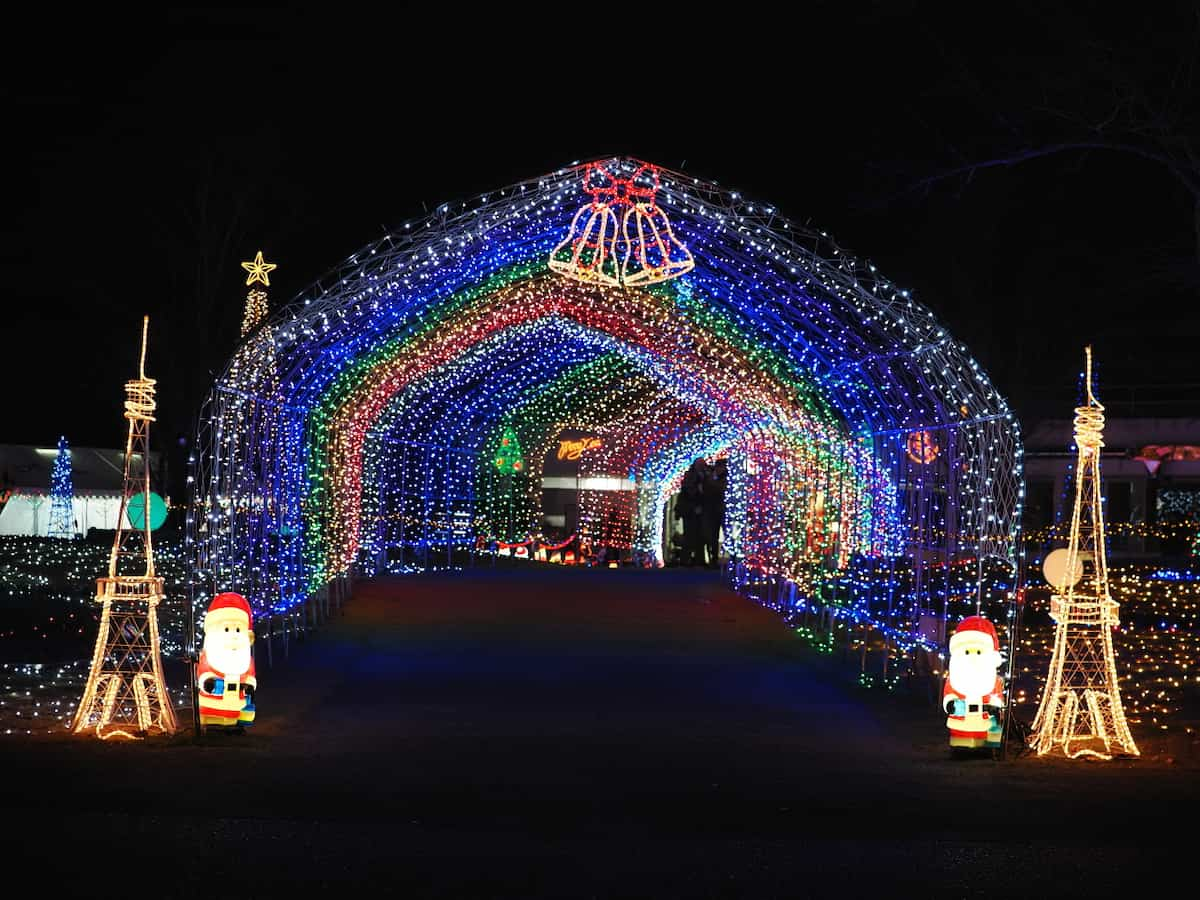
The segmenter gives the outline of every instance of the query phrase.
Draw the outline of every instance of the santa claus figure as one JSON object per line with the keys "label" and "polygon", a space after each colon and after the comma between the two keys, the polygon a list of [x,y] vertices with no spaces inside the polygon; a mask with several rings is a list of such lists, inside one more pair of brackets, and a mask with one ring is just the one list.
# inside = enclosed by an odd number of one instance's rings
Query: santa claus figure
{"label": "santa claus figure", "polygon": [[1002,660],[995,628],[990,621],[980,616],[971,616],[961,621],[949,642],[950,660],[943,693],[943,707],[948,716],[946,723],[950,733],[950,746],[958,748],[1000,747],[1001,727],[999,711],[1004,706],[1002,682],[997,672]]}
{"label": "santa claus figure", "polygon": [[253,724],[255,715],[254,694],[257,686],[252,650],[254,635],[252,629],[252,612],[245,598],[235,593],[220,593],[211,603],[203,622],[204,640],[197,670],[200,722],[203,727],[241,728]]}

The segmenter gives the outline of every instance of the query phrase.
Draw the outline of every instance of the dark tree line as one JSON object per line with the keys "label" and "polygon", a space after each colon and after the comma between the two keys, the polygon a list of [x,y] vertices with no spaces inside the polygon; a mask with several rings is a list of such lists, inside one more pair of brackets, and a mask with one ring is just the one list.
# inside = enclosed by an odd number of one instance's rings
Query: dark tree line
{"label": "dark tree line", "polygon": [[920,25],[907,47],[915,66],[888,126],[903,135],[864,160],[870,176],[858,207],[875,215],[937,219],[929,238],[946,244],[939,302],[960,305],[951,324],[983,357],[990,372],[1007,385],[1020,410],[1032,416],[1053,413],[1071,386],[1054,384],[1047,360],[1094,340],[1110,402],[1121,412],[1146,415],[1200,411],[1200,376],[1194,375],[1191,349],[1200,331],[1200,7],[1183,3],[1105,17],[1093,9],[1039,8],[1035,14],[1008,10],[987,41],[976,27],[931,20]]}

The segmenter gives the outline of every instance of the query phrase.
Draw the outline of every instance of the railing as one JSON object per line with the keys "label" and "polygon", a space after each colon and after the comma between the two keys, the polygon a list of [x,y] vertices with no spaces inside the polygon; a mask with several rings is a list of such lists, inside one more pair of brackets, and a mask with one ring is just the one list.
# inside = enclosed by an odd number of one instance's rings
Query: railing
{"label": "railing", "polygon": [[268,666],[273,665],[275,642],[279,640],[285,658],[289,657],[291,640],[302,641],[318,627],[330,619],[333,615],[342,613],[345,601],[351,596],[356,575],[352,566],[351,570],[335,575],[321,587],[307,595],[305,599],[283,613],[268,613],[263,621],[256,623],[256,633],[259,639],[264,642]]}
{"label": "railing", "polygon": [[836,596],[828,602],[803,597],[795,583],[784,577],[757,572],[740,561],[733,561],[727,567],[726,574],[734,590],[779,614],[789,626],[821,653],[840,655],[842,662],[848,666],[858,663],[857,681],[863,686],[893,689],[901,685],[933,706],[940,708],[946,661],[934,635],[925,633],[928,623],[902,621],[898,615],[880,620],[860,615],[854,608],[836,603]]}
{"label": "railing", "polygon": [[1058,624],[1074,624],[1096,626],[1115,626],[1119,624],[1119,603],[1110,599],[1082,599],[1076,598],[1068,599],[1052,594],[1050,608],[1050,615]]}
{"label": "railing", "polygon": [[164,597],[164,579],[160,577],[130,576],[98,577],[96,598],[97,602],[103,602],[107,600],[156,601]]}

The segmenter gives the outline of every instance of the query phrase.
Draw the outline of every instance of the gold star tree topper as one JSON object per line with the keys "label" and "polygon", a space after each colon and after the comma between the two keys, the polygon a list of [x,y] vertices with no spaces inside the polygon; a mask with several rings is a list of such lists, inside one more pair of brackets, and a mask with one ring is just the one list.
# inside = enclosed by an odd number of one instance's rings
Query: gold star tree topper
{"label": "gold star tree topper", "polygon": [[268,273],[278,267],[276,264],[265,262],[261,251],[257,251],[255,260],[241,263],[242,268],[246,270],[249,274],[246,281],[247,286],[259,282],[269,287]]}

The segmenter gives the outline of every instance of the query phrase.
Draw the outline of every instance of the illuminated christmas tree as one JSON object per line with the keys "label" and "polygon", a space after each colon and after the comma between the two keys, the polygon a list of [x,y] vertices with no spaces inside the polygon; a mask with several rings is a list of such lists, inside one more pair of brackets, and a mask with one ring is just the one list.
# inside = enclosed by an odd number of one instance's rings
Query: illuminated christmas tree
{"label": "illuminated christmas tree", "polygon": [[240,263],[247,273],[246,285],[252,288],[247,295],[241,330],[242,338],[253,331],[268,314],[268,293],[251,287],[256,283],[269,287],[269,274],[278,265],[265,262],[261,251],[258,251],[254,260]]}
{"label": "illuminated christmas tree", "polygon": [[514,481],[513,476],[526,476],[527,470],[517,435],[512,425],[506,425],[493,456],[493,462],[499,478],[498,493],[503,510],[496,523],[502,540],[514,540],[526,527],[522,498],[527,494],[523,487],[529,479],[519,477]]}
{"label": "illuminated christmas tree", "polygon": [[73,515],[73,493],[71,460],[70,453],[65,436],[61,436],[58,445],[58,453],[52,470],[50,491],[52,502],[48,536],[54,538],[72,539],[75,534]]}
{"label": "illuminated christmas tree", "polygon": [[515,430],[510,426],[506,426],[494,457],[495,466],[500,473],[506,475],[525,473],[525,466],[519,442]]}

